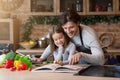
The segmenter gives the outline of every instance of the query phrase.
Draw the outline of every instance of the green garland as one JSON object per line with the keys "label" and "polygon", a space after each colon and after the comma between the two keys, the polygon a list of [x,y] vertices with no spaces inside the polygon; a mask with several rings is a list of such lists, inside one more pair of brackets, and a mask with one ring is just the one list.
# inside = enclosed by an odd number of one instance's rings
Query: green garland
{"label": "green garland", "polygon": [[110,24],[111,23],[119,23],[120,21],[120,15],[116,15],[108,16],[103,16],[98,15],[94,16],[82,16],[81,19],[81,23],[89,25],[90,24],[102,23],[103,22]]}
{"label": "green garland", "polygon": [[[34,24],[49,24],[54,25],[58,24],[58,16],[30,16],[27,20],[27,21],[24,26],[25,32],[24,32],[22,40],[25,41],[31,40],[32,39],[28,36],[31,34],[31,30]],[[88,25],[90,24],[103,23],[101,22],[110,23],[119,23],[120,21],[120,15],[115,15],[107,16],[99,15],[95,15],[93,16],[81,16],[81,23],[84,24]]]}

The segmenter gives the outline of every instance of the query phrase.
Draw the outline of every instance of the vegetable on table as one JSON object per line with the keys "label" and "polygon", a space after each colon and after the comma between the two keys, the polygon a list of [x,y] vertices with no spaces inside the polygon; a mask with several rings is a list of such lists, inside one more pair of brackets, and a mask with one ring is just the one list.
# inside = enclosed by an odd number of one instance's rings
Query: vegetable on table
{"label": "vegetable on table", "polygon": [[14,58],[14,60],[19,60],[21,56],[20,54],[16,54]]}
{"label": "vegetable on table", "polygon": [[11,66],[10,71],[15,71],[16,69],[16,67],[12,67]]}
{"label": "vegetable on table", "polygon": [[0,54],[0,64],[3,64],[5,60],[6,56],[6,54],[2,54],[1,56]]}
{"label": "vegetable on table", "polygon": [[14,67],[16,67],[18,69],[19,66],[22,62],[19,60],[14,60]]}
{"label": "vegetable on table", "polygon": [[[23,70],[27,70],[27,68],[30,72],[32,69],[32,62],[29,57],[24,55],[24,56],[14,52],[11,51],[5,54],[0,55],[0,68],[3,67],[8,69],[9,67],[11,72],[12,71],[19,70],[17,71]],[[4,62],[4,66],[3,64]]]}
{"label": "vegetable on table", "polygon": [[5,66],[2,64],[0,64],[0,68],[3,68]]}
{"label": "vegetable on table", "polygon": [[27,65],[23,63],[22,63],[17,67],[21,70],[26,70],[27,69]]}
{"label": "vegetable on table", "polygon": [[31,67],[32,67],[32,63],[28,56],[22,56],[19,60],[23,63],[27,65],[27,69]]}
{"label": "vegetable on table", "polygon": [[7,53],[6,54],[6,59],[13,60],[14,60],[16,53],[15,53],[11,51]]}
{"label": "vegetable on table", "polygon": [[7,59],[6,61],[5,59],[5,65],[4,66],[5,68],[9,68],[13,67],[14,61],[12,60]]}

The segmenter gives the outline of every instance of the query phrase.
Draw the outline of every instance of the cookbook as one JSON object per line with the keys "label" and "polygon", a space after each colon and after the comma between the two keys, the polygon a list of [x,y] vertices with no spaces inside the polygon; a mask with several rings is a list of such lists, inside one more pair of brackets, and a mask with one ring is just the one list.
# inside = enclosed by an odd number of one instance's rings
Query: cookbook
{"label": "cookbook", "polygon": [[86,68],[90,66],[88,65],[64,65],[62,66],[58,64],[48,64],[46,65],[42,65],[44,66],[37,67],[32,70],[32,72],[77,72]]}

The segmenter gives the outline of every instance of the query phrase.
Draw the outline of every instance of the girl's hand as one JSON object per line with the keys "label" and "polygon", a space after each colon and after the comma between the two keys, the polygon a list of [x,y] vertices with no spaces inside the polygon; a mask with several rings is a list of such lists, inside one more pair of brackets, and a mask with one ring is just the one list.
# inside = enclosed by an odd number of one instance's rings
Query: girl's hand
{"label": "girl's hand", "polygon": [[80,61],[81,56],[82,58],[81,52],[79,52],[75,54],[71,57],[69,64],[72,65]]}
{"label": "girl's hand", "polygon": [[43,62],[43,59],[39,58],[34,58],[34,61],[39,62]]}
{"label": "girl's hand", "polygon": [[54,64],[58,64],[62,66],[63,65],[63,61],[59,60],[55,60],[54,63]]}

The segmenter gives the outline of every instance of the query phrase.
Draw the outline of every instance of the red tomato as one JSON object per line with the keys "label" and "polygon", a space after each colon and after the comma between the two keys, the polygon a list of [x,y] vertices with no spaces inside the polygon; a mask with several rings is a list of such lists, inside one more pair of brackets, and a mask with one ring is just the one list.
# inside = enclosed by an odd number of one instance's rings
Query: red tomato
{"label": "red tomato", "polygon": [[20,71],[22,69],[19,67],[18,66],[17,71]]}
{"label": "red tomato", "polygon": [[6,58],[5,63],[11,63],[12,61],[8,59],[7,60]]}
{"label": "red tomato", "polygon": [[16,67],[12,67],[11,66],[10,71],[15,71],[16,69]]}
{"label": "red tomato", "polygon": [[20,69],[22,70],[26,70],[27,69],[27,65],[23,63],[22,62],[19,66]]}
{"label": "red tomato", "polygon": [[28,68],[29,71],[32,71],[32,68]]}

